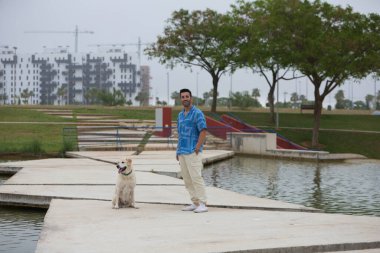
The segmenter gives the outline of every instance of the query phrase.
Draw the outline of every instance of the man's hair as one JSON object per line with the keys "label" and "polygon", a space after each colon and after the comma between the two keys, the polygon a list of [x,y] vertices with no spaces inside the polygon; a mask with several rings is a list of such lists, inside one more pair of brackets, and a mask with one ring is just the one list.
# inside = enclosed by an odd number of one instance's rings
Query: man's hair
{"label": "man's hair", "polygon": [[189,96],[192,97],[192,94],[190,90],[186,88],[182,89],[180,91],[180,97],[182,93],[187,92],[191,95]]}

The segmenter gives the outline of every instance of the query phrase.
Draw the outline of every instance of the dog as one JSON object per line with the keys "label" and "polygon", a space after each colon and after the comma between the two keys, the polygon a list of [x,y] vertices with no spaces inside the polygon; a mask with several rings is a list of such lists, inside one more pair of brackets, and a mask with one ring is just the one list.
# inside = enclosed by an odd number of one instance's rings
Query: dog
{"label": "dog", "polygon": [[118,173],[116,185],[115,190],[115,194],[112,201],[112,208],[116,209],[124,207],[131,207],[136,208],[135,205],[134,191],[136,184],[136,179],[131,159],[126,159],[126,162],[123,161],[116,164],[116,166],[118,169]]}

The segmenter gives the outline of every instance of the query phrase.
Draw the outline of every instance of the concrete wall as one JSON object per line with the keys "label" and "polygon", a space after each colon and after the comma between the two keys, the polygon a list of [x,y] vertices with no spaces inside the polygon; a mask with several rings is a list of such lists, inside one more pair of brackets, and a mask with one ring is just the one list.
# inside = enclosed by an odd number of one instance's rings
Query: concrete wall
{"label": "concrete wall", "polygon": [[277,149],[277,139],[275,133],[242,133],[232,132],[227,134],[229,135],[232,147],[232,148],[235,153],[246,154],[259,155],[284,158],[307,159],[318,160],[331,159],[329,152],[323,151],[306,150],[284,149]]}
{"label": "concrete wall", "polygon": [[268,149],[272,150],[276,148],[276,134],[272,133],[229,133],[230,135],[233,151],[240,153],[247,154],[254,154],[265,155]]}

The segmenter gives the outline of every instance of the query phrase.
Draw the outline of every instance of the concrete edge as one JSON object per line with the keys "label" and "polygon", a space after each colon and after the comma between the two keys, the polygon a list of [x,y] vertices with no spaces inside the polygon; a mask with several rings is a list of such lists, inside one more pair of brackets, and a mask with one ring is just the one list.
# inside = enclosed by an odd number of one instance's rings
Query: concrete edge
{"label": "concrete edge", "polygon": [[232,152],[222,154],[220,155],[216,155],[212,157],[208,158],[203,158],[202,161],[204,165],[208,165],[213,163],[216,162],[217,162],[231,158],[235,156],[235,152],[234,151],[230,151]]}
{"label": "concrete edge", "polygon": [[1,166],[0,164],[0,175],[13,175],[20,171],[23,167],[19,167],[5,166]]}
{"label": "concrete edge", "polygon": [[282,253],[311,253],[320,252],[343,251],[362,250],[371,249],[375,249],[380,248],[380,241],[375,241],[373,242],[367,242],[345,243],[330,244],[322,245],[300,246],[289,247],[275,248],[253,249],[244,250],[230,251],[224,251],[223,253],[241,253],[245,252],[256,253],[277,253],[275,252]]}
{"label": "concrete edge", "polygon": [[[87,198],[80,198],[64,197],[50,196],[32,195],[20,194],[4,193],[0,193],[0,205],[9,206],[18,206],[48,209],[50,205],[52,199],[78,200],[86,200],[107,201],[111,202],[111,199]],[[294,212],[322,213],[325,213],[321,210],[315,209],[289,208],[265,207],[256,206],[258,207],[250,206],[232,206],[226,205],[212,204],[207,207],[222,208],[230,209],[251,210],[271,211]],[[187,204],[185,203],[156,202],[143,201],[136,201],[136,203],[147,204],[171,205],[182,206]]]}
{"label": "concrete edge", "polygon": [[253,157],[270,158],[277,158],[283,160],[305,161],[320,162],[343,162],[351,160],[372,160],[365,157],[360,158],[360,157],[356,158],[350,157],[337,157],[339,156],[333,157],[321,157],[291,156],[286,156],[278,155],[274,153],[258,154],[249,154],[237,151],[234,151],[236,155],[243,156]]}
{"label": "concrete edge", "polygon": [[[182,179],[181,173],[180,171],[176,172],[169,172],[154,170],[150,171],[140,171],[141,172],[153,173],[156,174],[160,175],[167,176],[175,178]],[[135,171],[139,171],[140,170],[137,170]]]}
{"label": "concrete edge", "polygon": [[[292,212],[298,212],[317,213],[324,213],[324,211],[322,210],[316,209],[288,208],[264,207],[256,206],[233,206],[217,204],[208,204],[207,207],[218,208],[231,209],[246,210],[250,210],[271,211]],[[147,204],[171,205],[180,206],[186,205],[186,203],[179,203],[159,202],[152,202],[140,201],[136,201],[136,203]]]}

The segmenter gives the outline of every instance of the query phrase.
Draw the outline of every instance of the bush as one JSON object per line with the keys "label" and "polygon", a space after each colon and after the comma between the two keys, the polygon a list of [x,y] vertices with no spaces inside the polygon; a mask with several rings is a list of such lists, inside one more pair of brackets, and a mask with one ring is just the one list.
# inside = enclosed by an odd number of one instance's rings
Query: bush
{"label": "bush", "polygon": [[77,144],[73,141],[70,141],[64,140],[62,146],[62,147],[59,152],[59,154],[63,157],[64,157],[66,152],[69,151],[75,151],[77,150],[76,145]]}
{"label": "bush", "polygon": [[42,143],[39,140],[35,139],[28,143],[20,150],[25,153],[30,153],[35,155],[39,155],[45,153],[45,152],[42,147]]}

